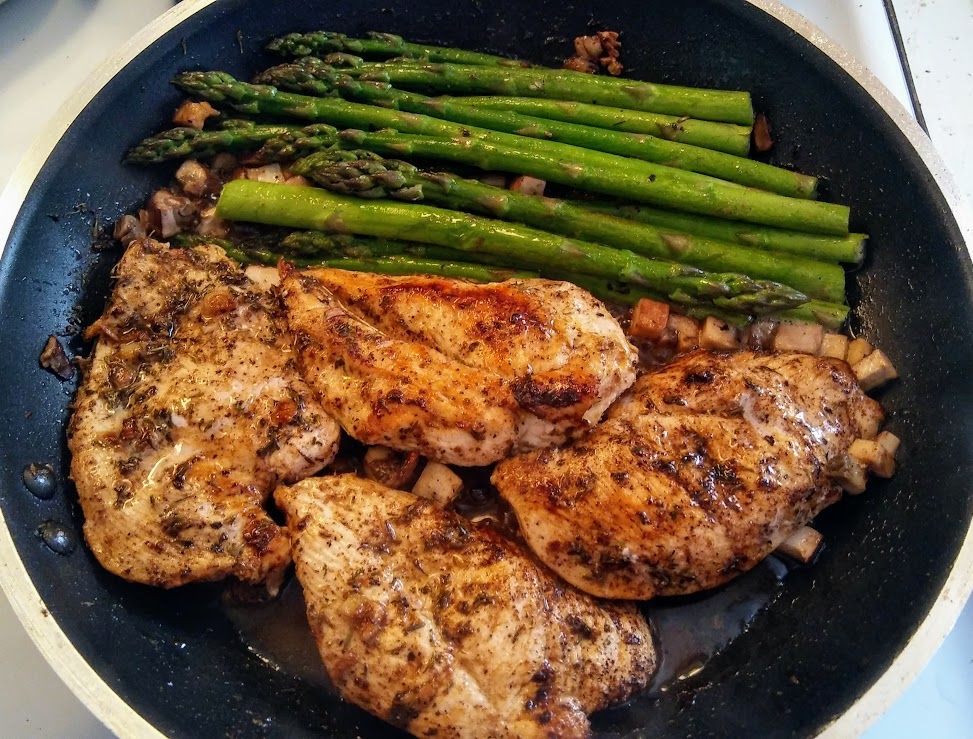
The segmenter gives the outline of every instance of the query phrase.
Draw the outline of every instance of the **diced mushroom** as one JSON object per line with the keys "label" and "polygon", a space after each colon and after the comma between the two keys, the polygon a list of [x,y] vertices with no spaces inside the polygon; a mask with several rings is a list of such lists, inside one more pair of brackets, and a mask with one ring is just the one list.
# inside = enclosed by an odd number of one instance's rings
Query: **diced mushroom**
{"label": "diced mushroom", "polygon": [[852,369],[858,380],[860,386],[866,392],[874,389],[898,377],[898,373],[886,355],[880,350],[875,349],[860,361],[852,365]]}
{"label": "diced mushroom", "polygon": [[743,334],[742,342],[747,348],[757,351],[768,350],[772,345],[773,337],[778,325],[774,320],[762,319],[754,322],[747,326]]}
{"label": "diced mushroom", "polygon": [[127,247],[134,240],[143,238],[147,235],[144,227],[141,221],[133,215],[127,214],[121,217],[115,224],[113,233],[113,237]]}
{"label": "diced mushroom", "polygon": [[888,478],[894,474],[895,464],[893,457],[877,440],[856,439],[849,448],[849,454],[857,461],[879,477]]}
{"label": "diced mushroom", "polygon": [[810,563],[821,549],[823,538],[821,533],[811,527],[805,526],[795,532],[777,547],[777,551],[804,564]]}
{"label": "diced mushroom", "polygon": [[413,478],[418,465],[419,457],[418,452],[399,452],[383,446],[372,446],[367,449],[363,459],[364,469],[366,476],[389,487],[399,489],[406,489]]}
{"label": "diced mushroom", "polygon": [[428,462],[420,474],[411,491],[416,495],[431,500],[441,507],[448,505],[459,493],[463,485],[462,479],[447,466],[436,462]]}
{"label": "diced mushroom", "polygon": [[832,476],[848,494],[855,495],[864,493],[867,482],[867,471],[865,466],[849,453],[845,455],[835,464],[832,470]]}
{"label": "diced mushroom", "polygon": [[216,215],[216,207],[212,206],[201,211],[199,222],[196,227],[196,232],[198,235],[218,238],[225,238],[229,233],[229,227],[227,223]]}
{"label": "diced mushroom", "polygon": [[678,314],[674,314],[670,312],[667,324],[667,330],[673,332],[676,338],[676,348],[678,353],[684,353],[690,351],[698,347],[699,327],[699,323],[695,319]]}
{"label": "diced mushroom", "polygon": [[284,181],[284,176],[280,164],[275,163],[253,168],[248,168],[244,170],[244,178],[250,180],[262,182],[277,183]]}
{"label": "diced mushroom", "polygon": [[669,318],[669,306],[659,301],[643,298],[635,305],[629,327],[629,334],[633,337],[655,341],[661,338],[666,330]]}
{"label": "diced mushroom", "polygon": [[780,324],[775,334],[773,342],[774,351],[783,352],[788,351],[815,355],[819,353],[824,335],[823,327],[819,324],[804,322],[789,322]]}
{"label": "diced mushroom", "polygon": [[173,116],[173,123],[179,126],[185,126],[197,129],[202,129],[207,119],[220,114],[209,102],[184,101],[177,109]]}
{"label": "diced mushroom", "polygon": [[545,180],[525,175],[522,175],[515,178],[512,182],[509,189],[522,194],[529,195],[543,196],[545,190],[546,184]]}
{"label": "diced mushroom", "polygon": [[849,338],[842,334],[828,332],[823,336],[819,355],[844,360],[847,355],[849,344]]}
{"label": "diced mushroom", "polygon": [[69,380],[74,374],[74,366],[68,358],[59,340],[54,335],[50,335],[45,344],[39,357],[40,366],[56,375],[60,380]]}
{"label": "diced mushroom", "polygon": [[873,351],[873,347],[869,342],[862,338],[856,338],[849,343],[846,356],[846,361],[853,366]]}
{"label": "diced mushroom", "polygon": [[895,457],[899,448],[901,441],[896,435],[887,431],[883,431],[875,438],[876,442],[882,446],[893,458]]}
{"label": "diced mushroom", "polygon": [[188,159],[181,164],[175,173],[175,177],[184,191],[192,196],[201,196],[217,192],[220,187],[219,179],[211,173],[209,169],[194,159]]}
{"label": "diced mushroom", "polygon": [[225,179],[229,177],[239,165],[238,159],[234,155],[227,152],[221,152],[213,157],[210,165],[213,172],[221,178]]}
{"label": "diced mushroom", "polygon": [[188,197],[177,195],[169,190],[164,188],[153,193],[147,204],[148,218],[154,229],[158,230],[162,238],[168,238],[191,226],[196,216],[196,206]]}
{"label": "diced mushroom", "polygon": [[721,350],[735,349],[739,347],[739,341],[736,328],[722,320],[712,316],[708,316],[703,323],[699,336],[699,346],[704,349]]}

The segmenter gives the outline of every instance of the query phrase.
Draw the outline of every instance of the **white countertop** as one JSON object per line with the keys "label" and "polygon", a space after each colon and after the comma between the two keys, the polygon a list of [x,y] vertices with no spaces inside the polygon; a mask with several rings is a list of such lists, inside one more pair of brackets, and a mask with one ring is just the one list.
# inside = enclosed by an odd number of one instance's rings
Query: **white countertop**
{"label": "white countertop", "polygon": [[[0,99],[9,102],[0,109],[0,188],[42,124],[62,102],[113,49],[106,44],[126,38],[175,3],[170,0],[11,0],[0,5]],[[973,202],[973,97],[969,92],[973,76],[973,54],[968,43],[973,36],[973,3],[969,0],[896,0],[895,4],[919,96],[932,139],[950,166],[969,202]],[[5,598],[0,594],[0,736],[107,737],[108,732],[63,685],[26,636]],[[944,738],[973,736],[973,602],[969,603],[952,634],[909,690],[867,734],[870,739],[902,739],[925,735]],[[789,0],[784,3],[808,17],[865,63],[911,111],[911,104],[880,0]],[[29,105],[10,105],[11,100],[29,101]]]}

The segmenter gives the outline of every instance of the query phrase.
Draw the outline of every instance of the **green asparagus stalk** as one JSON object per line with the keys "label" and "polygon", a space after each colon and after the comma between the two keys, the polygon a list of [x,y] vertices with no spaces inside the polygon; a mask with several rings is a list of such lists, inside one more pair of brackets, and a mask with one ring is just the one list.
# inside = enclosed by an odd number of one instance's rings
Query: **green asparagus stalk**
{"label": "green asparagus stalk", "polygon": [[741,156],[749,156],[751,127],[620,108],[571,101],[524,97],[496,96],[467,96],[451,98],[457,103],[476,108],[513,111],[544,119],[561,121],[625,132],[645,134]]}
{"label": "green asparagus stalk", "polygon": [[532,68],[521,69],[444,63],[440,64],[393,63],[365,63],[345,70],[350,74],[363,78],[391,83],[396,86],[437,94],[474,95],[492,94],[577,101],[615,107],[752,126],[753,112],[749,93],[673,86],[558,69]]}
{"label": "green asparagus stalk", "polygon": [[648,163],[554,143],[525,140],[545,147],[513,147],[475,138],[442,139],[383,131],[372,133],[347,129],[338,136],[342,146],[367,149],[391,157],[421,157],[470,165],[485,170],[525,174],[578,189],[695,212],[805,231],[847,234],[848,210],[845,206],[785,197],[739,186],[716,179]]}
{"label": "green asparagus stalk", "polygon": [[813,234],[716,218],[665,210],[645,205],[612,203],[586,200],[576,202],[590,210],[652,225],[665,235],[677,236],[691,234],[719,241],[729,242],[803,256],[822,261],[860,264],[864,258],[867,235],[858,233],[850,233],[844,236],[836,236]]}
{"label": "green asparagus stalk", "polygon": [[154,163],[193,156],[198,157],[207,156],[226,151],[244,151],[258,148],[269,139],[294,132],[298,127],[291,125],[275,125],[232,126],[224,130],[201,130],[185,127],[174,128],[145,139],[129,151],[126,156],[126,161],[132,163]]}
{"label": "green asparagus stalk", "polygon": [[297,228],[398,238],[450,247],[462,251],[516,257],[525,268],[561,268],[595,276],[617,279],[658,291],[674,303],[707,304],[743,313],[763,313],[795,307],[808,300],[802,293],[779,284],[730,273],[707,273],[681,265],[648,259],[630,252],[565,238],[516,224],[510,224],[428,206],[390,201],[368,201],[336,195],[323,190],[236,179],[224,187],[217,206],[219,217]]}
{"label": "green asparagus stalk", "polygon": [[[223,72],[187,72],[176,77],[176,84],[192,94],[252,114],[295,116],[313,120],[328,120],[335,124],[399,128],[442,138],[443,147],[434,141],[392,132],[347,132],[341,146],[356,148],[385,147],[375,152],[397,156],[409,149],[419,155],[423,149],[434,158],[467,163],[478,167],[527,174],[594,192],[703,213],[795,229],[831,233],[847,233],[848,207],[785,197],[671,167],[554,142],[477,129],[429,117],[328,98],[320,98],[282,92],[273,87],[242,83]],[[368,145],[356,137],[371,137]]]}
{"label": "green asparagus stalk", "polygon": [[652,226],[622,219],[587,209],[579,204],[551,198],[541,198],[499,188],[446,173],[424,173],[408,163],[393,160],[337,161],[326,151],[298,161],[292,169],[333,192],[425,202],[454,210],[476,213],[521,223],[564,235],[631,251],[652,258],[676,261],[710,271],[737,272],[790,285],[811,297],[838,302],[844,301],[845,273],[841,267],[799,257],[685,235],[664,235]]}
{"label": "green asparagus stalk", "polygon": [[[394,275],[428,275],[467,280],[480,283],[501,282],[510,279],[527,279],[539,277],[535,272],[494,267],[464,262],[451,262],[404,255],[394,255],[383,257],[370,258],[364,257],[338,257],[297,259],[292,262],[299,268],[327,267],[345,270]],[[277,264],[277,255],[265,252],[257,255],[247,251],[238,256],[267,264]]]}
{"label": "green asparagus stalk", "polygon": [[[465,268],[470,264],[462,260],[469,255],[448,248],[403,241],[333,234],[316,231],[294,232],[281,241],[279,252],[265,250],[251,255],[251,259],[274,265],[282,258],[300,267],[336,265],[342,260],[379,261],[400,256],[415,258],[431,265],[450,265],[429,273],[483,281],[470,276],[469,270],[461,274],[451,268],[455,263]],[[492,273],[499,278],[505,268],[512,278],[543,277],[571,282],[583,288],[603,301],[621,306],[635,305],[643,296],[664,301],[664,296],[642,289],[604,279],[562,270],[540,269],[538,273],[516,272],[507,267],[508,261],[489,255],[478,254],[476,258],[482,262],[485,256],[496,272]],[[745,323],[748,317],[709,306],[680,305],[679,310],[686,315],[702,318],[712,315],[736,324]],[[293,254],[302,255],[296,259]]]}
{"label": "green asparagus stalk", "polygon": [[847,305],[813,300],[798,307],[770,314],[768,317],[786,321],[800,321],[818,323],[831,330],[838,330],[847,319],[850,309]]}
{"label": "green asparagus stalk", "polygon": [[339,72],[315,58],[307,58],[295,63],[280,65],[260,74],[255,81],[289,91],[311,95],[329,96],[337,92],[343,97],[361,102],[434,117],[491,130],[557,141],[585,148],[644,160],[703,174],[792,197],[814,198],[817,190],[817,178],[734,155],[672,141],[646,134],[635,134],[534,117],[511,111],[480,108],[464,105],[460,99],[427,97],[423,95],[397,90],[386,83],[361,81]]}
{"label": "green asparagus stalk", "polygon": [[373,58],[403,57],[413,59],[420,59],[430,62],[446,62],[475,65],[529,67],[529,63],[500,56],[454,48],[411,43],[394,34],[371,32],[367,33],[365,38],[353,38],[340,33],[318,31],[307,33],[292,33],[272,40],[267,46],[268,50],[286,57],[320,56],[335,52],[343,52]]}

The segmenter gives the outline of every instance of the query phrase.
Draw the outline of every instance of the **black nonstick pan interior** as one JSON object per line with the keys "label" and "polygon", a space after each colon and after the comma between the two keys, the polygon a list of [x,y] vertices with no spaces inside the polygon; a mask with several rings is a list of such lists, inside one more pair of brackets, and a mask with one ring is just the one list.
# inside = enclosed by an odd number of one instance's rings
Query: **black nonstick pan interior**
{"label": "black nonstick pan interior", "polygon": [[[27,196],[0,263],[0,376],[3,380],[0,433],[0,505],[21,558],[58,625],[107,684],[163,733],[176,736],[381,736],[394,730],[330,695],[316,681],[274,668],[249,648],[220,602],[219,586],[192,586],[171,593],[130,585],[102,571],[81,543],[66,555],[54,553],[36,534],[41,523],[54,521],[79,540],[81,520],[67,473],[65,425],[74,388],[38,368],[37,357],[49,333],[62,336],[73,354],[85,351],[77,329],[95,319],[104,305],[117,248],[92,250],[92,237],[168,179],[171,170],[133,168],[120,163],[125,147],[162,127],[180,98],[168,81],[178,70],[217,67],[246,78],[272,62],[260,49],[267,39],[282,32],[320,28],[356,33],[374,29],[555,64],[570,52],[570,38],[594,28],[621,30],[628,74],[655,81],[752,90],[756,106],[772,120],[777,143],[770,160],[826,177],[824,197],[852,204],[854,228],[871,234],[868,262],[852,281],[853,327],[887,352],[903,377],[879,397],[888,410],[888,428],[904,439],[898,474],[827,510],[816,522],[828,545],[815,566],[782,574],[771,562],[730,591],[652,606],[660,630],[710,627],[714,634],[744,631],[708,661],[681,665],[692,675],[594,718],[594,730],[603,736],[804,735],[813,733],[851,705],[884,671],[934,603],[973,516],[973,276],[963,239],[935,182],[906,138],[867,93],[822,53],[780,22],[740,0],[617,0],[614,4],[503,0],[335,0],[331,2],[228,0],[207,7],[151,45],[89,104],[54,151]],[[58,485],[53,499],[36,498],[23,485],[22,472],[29,463],[53,464]]]}

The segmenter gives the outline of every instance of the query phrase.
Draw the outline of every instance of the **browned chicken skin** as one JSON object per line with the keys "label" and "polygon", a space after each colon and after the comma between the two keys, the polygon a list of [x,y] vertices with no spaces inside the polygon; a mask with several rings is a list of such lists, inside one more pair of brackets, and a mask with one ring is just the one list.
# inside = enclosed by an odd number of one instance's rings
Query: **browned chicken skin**
{"label": "browned chicken skin", "polygon": [[567,283],[545,280],[515,280],[485,285],[431,277],[390,277],[328,269],[289,273],[282,284],[291,327],[300,337],[302,369],[328,409],[352,436],[367,443],[418,451],[434,459],[454,464],[481,465],[497,461],[513,450],[534,448],[561,442],[597,423],[610,404],[634,381],[635,352],[606,308],[584,291]]}
{"label": "browned chicken skin", "polygon": [[116,269],[117,282],[106,312],[87,332],[99,339],[78,394],[69,430],[71,469],[85,516],[84,533],[92,550],[104,568],[129,580],[165,587],[229,576],[255,583],[280,573],[289,562],[290,544],[287,534],[270,519],[262,504],[278,480],[294,481],[321,469],[335,454],[340,429],[325,415],[296,373],[289,342],[274,301],[217,248],[174,249],[146,239],[132,243]]}
{"label": "browned chicken skin", "polygon": [[478,527],[423,500],[350,475],[314,478],[276,490],[275,499],[285,511],[294,541],[294,559],[307,604],[310,624],[329,675],[345,698],[418,736],[455,737],[575,737],[589,734],[586,714],[623,699],[644,687],[656,664],[648,625],[633,606],[594,600],[555,579],[524,550],[490,529]]}
{"label": "browned chicken skin", "polygon": [[601,597],[636,599],[693,592],[721,584],[755,565],[789,535],[842,495],[832,475],[841,465],[854,438],[874,435],[883,417],[880,405],[863,394],[846,362],[801,354],[712,353],[698,350],[640,378],[629,393],[611,409],[607,420],[587,437],[566,448],[537,451],[501,462],[491,478],[502,496],[512,505],[528,543],[540,558],[573,585]]}

